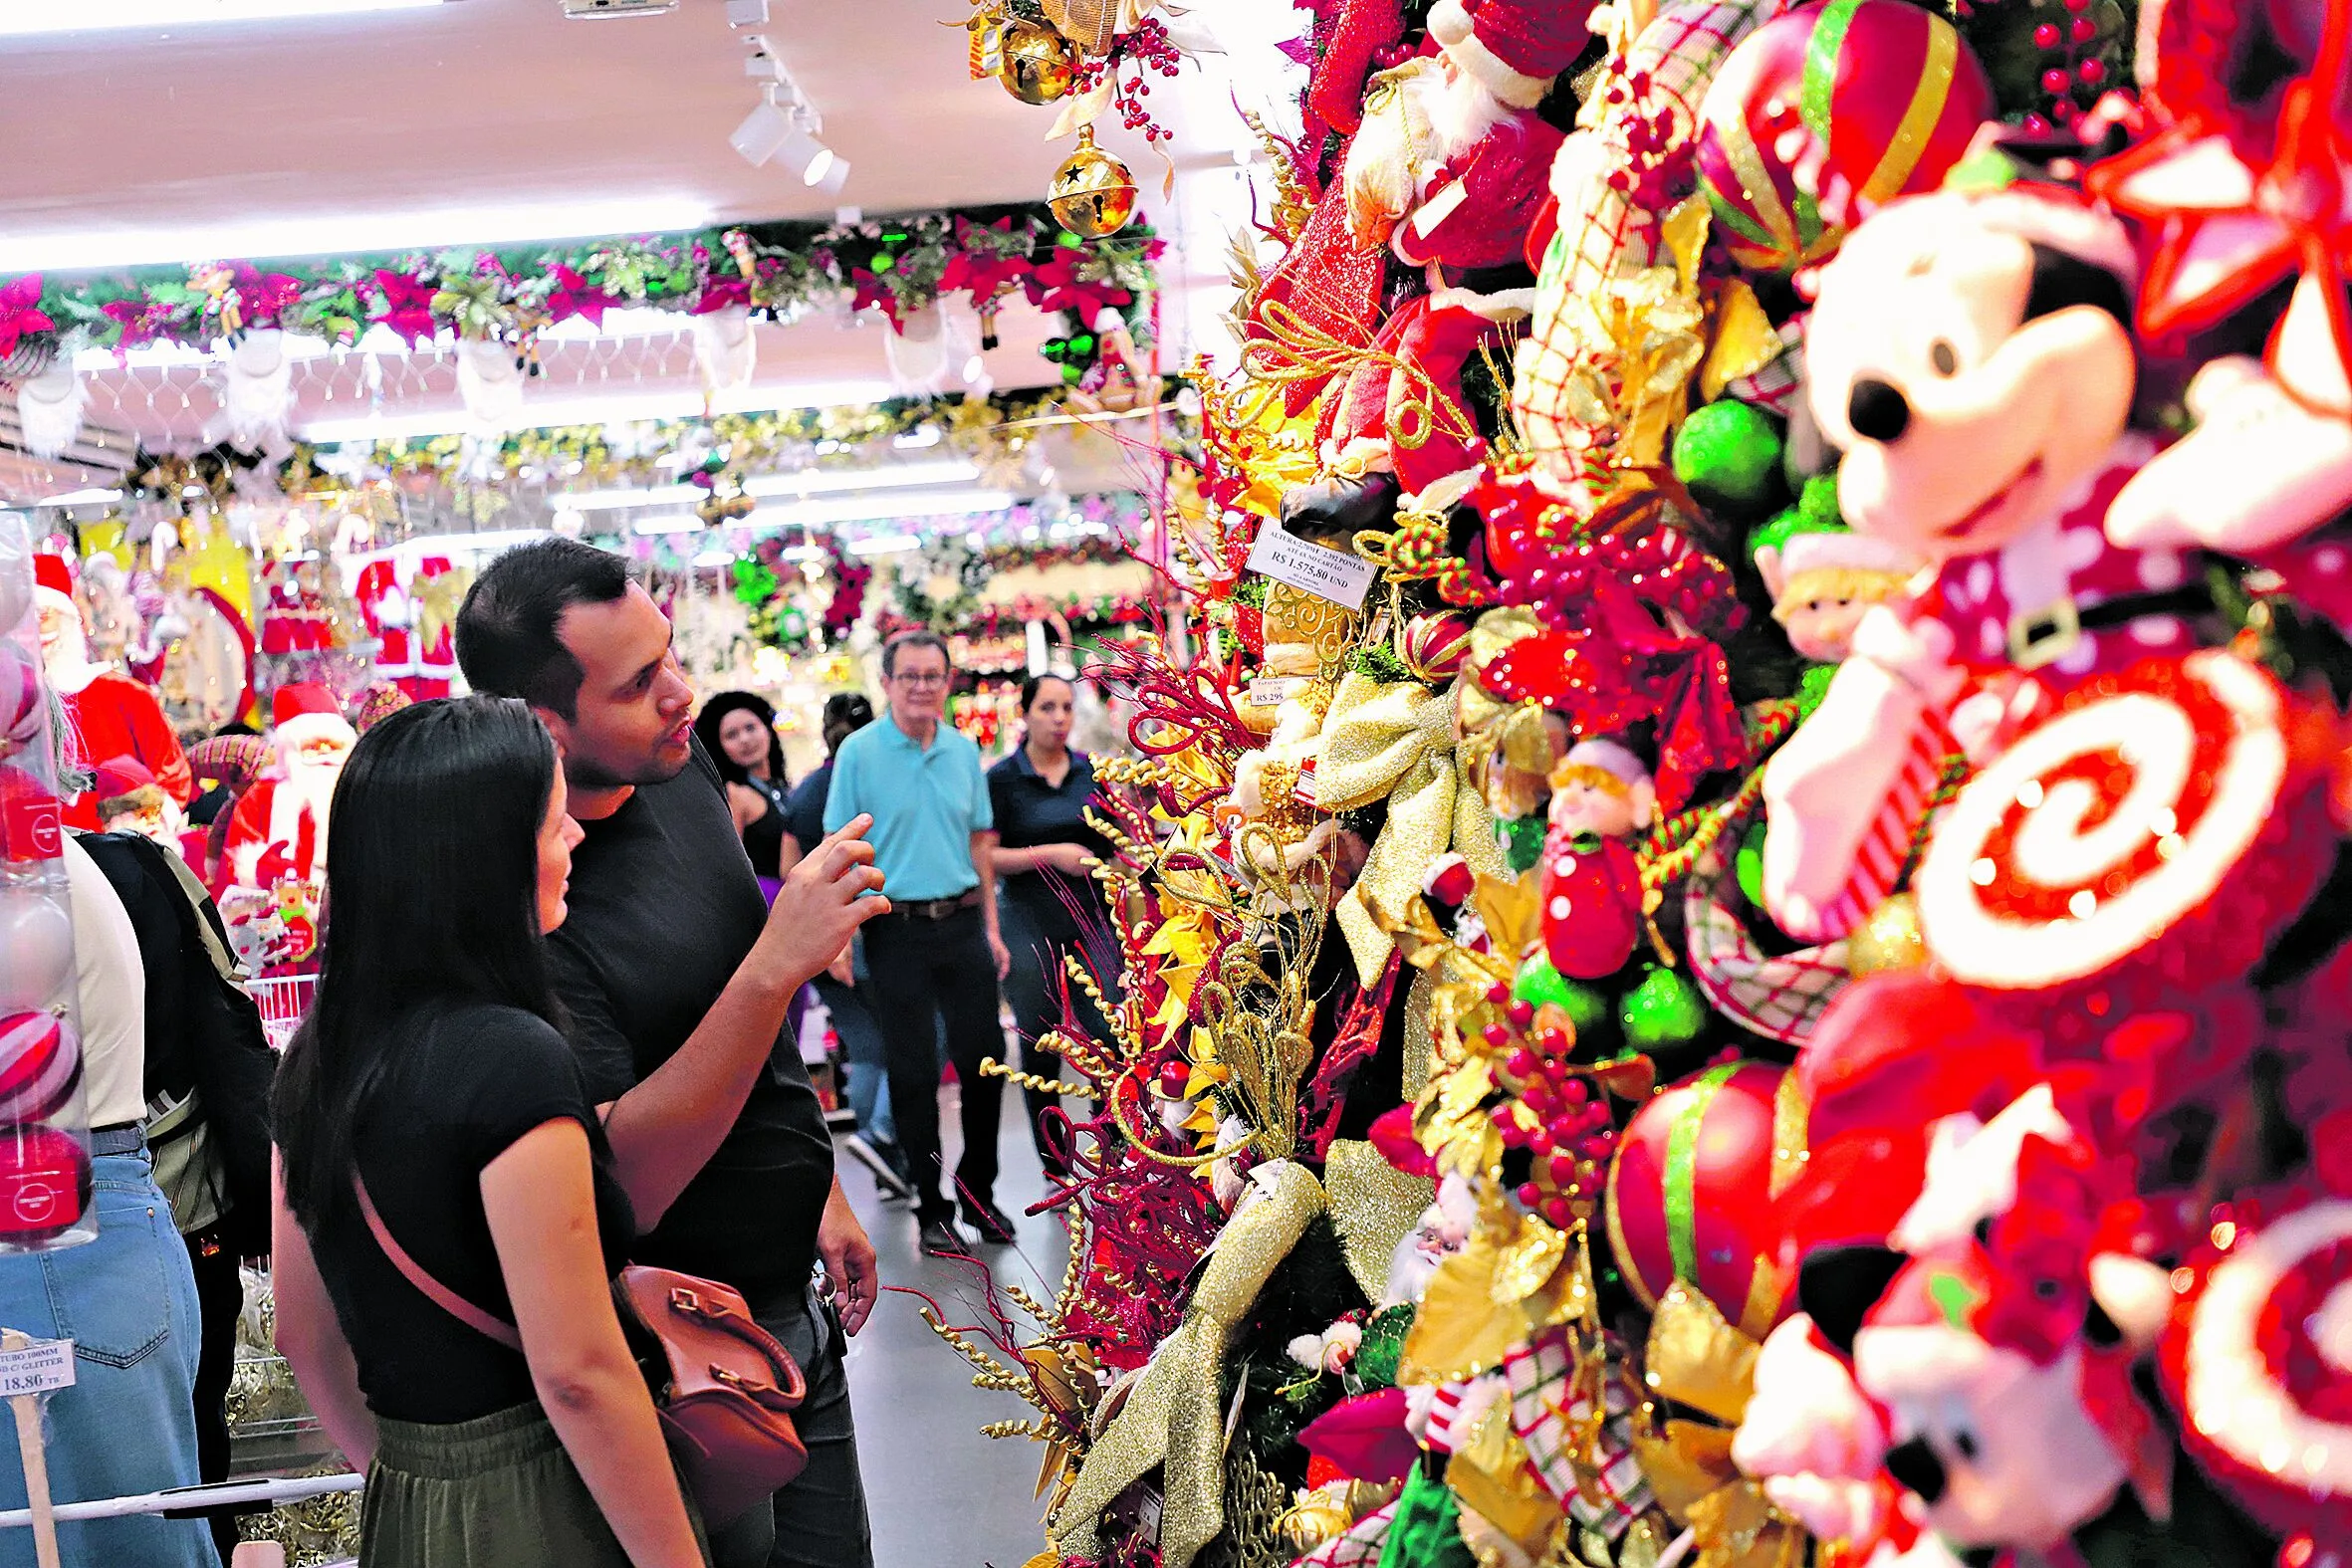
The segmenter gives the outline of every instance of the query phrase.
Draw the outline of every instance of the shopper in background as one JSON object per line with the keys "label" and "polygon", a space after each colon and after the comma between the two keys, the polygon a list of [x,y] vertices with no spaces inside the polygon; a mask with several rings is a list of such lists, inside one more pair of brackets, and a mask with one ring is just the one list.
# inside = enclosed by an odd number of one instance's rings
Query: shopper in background
{"label": "shopper in background", "polygon": [[[200,1348],[194,1389],[197,1453],[203,1481],[226,1480],[231,1451],[224,1404],[234,1369],[237,1325],[244,1304],[241,1259],[269,1255],[270,1157],[269,1102],[278,1060],[229,947],[228,933],[209,896],[176,852],[132,831],[77,836],[123,905],[136,939],[144,981],[144,1124],[157,1187],[165,1194],[191,1265],[200,1311]],[[224,1514],[210,1521],[215,1544],[225,1559],[236,1545],[235,1519]]]}
{"label": "shopper in background", "polygon": [[[198,1483],[200,1472],[193,1395],[199,1360],[199,1305],[188,1256],[157,1185],[141,1124],[145,1062],[145,979],[131,918],[78,838],[63,843],[73,931],[97,1239],[46,1253],[0,1256],[0,1323],[35,1338],[73,1340],[76,1385],[49,1403],[43,1419],[50,1493],[60,1501],[113,1497]],[[117,1568],[214,1568],[218,1556],[202,1521],[141,1517],[60,1523],[64,1561]],[[28,1506],[15,1425],[0,1421],[0,1508]],[[37,1557],[30,1529],[0,1530],[0,1566],[31,1568]],[[61,794],[91,784],[63,755],[66,725],[53,702],[51,725]]]}
{"label": "shopper in background", "polygon": [[[870,985],[862,935],[812,983],[833,1025],[849,1070],[845,1092],[858,1129],[847,1137],[848,1148],[869,1168],[886,1197],[906,1201],[914,1196],[904,1152],[898,1144],[889,1099],[886,1058],[880,1027],[866,999]],[[824,701],[822,724],[827,759],[809,774],[793,791],[785,810],[781,862],[788,871],[803,855],[802,845],[816,845],[823,836],[823,820],[836,754],[842,741],[873,720],[872,704],[862,693],[834,693]]]}
{"label": "shopper in background", "polygon": [[872,1247],[832,1174],[833,1146],[786,1017],[793,996],[888,901],[861,897],[880,883],[857,821],[811,849],[767,909],[735,830],[716,768],[692,741],[692,695],[671,651],[672,626],[618,557],[559,537],[499,556],[475,581],[457,619],[456,652],[475,689],[525,697],[560,742],[574,810],[587,835],[575,858],[568,921],[550,945],[557,987],[593,1099],[603,1106],[618,1173],[644,1226],[633,1258],[731,1283],[803,1366],[810,1392],[794,1419],[811,1455],[806,1470],[764,1509],[714,1533],[713,1556],[725,1567],[866,1568],[872,1552],[843,1362],[846,1334],[862,1326],[878,1291]]}
{"label": "shopper in background", "polygon": [[[943,720],[953,670],[943,638],[917,630],[891,638],[881,653],[889,712],[845,740],[837,752],[823,820],[835,830],[862,813],[872,818],[871,839],[892,911],[865,928],[872,1001],[887,1050],[893,1114],[918,1192],[919,1245],[927,1255],[966,1256],[970,1249],[952,1222],[957,1209],[990,1244],[1014,1240],[1013,1224],[994,1203],[1002,1080],[979,1071],[983,1059],[1004,1055],[998,985],[1009,965],[988,867],[995,822],[976,745]],[[960,1087],[964,1149],[951,1199],[942,1189],[936,1038],[941,1019]]]}
{"label": "shopper in background", "polygon": [[[1007,985],[1026,1071],[1050,1079],[1059,1075],[1059,1056],[1037,1043],[1071,1012],[1090,1038],[1107,1038],[1107,1025],[1086,990],[1068,979],[1064,960],[1074,954],[1107,997],[1116,997],[1120,960],[1089,866],[1112,851],[1107,839],[1084,820],[1095,787],[1091,760],[1067,746],[1075,712],[1076,687],[1068,678],[1044,673],[1030,677],[1022,687],[1023,744],[991,768],[988,777],[998,840],[991,862],[1004,883],[1004,926],[1013,961]],[[1062,1174],[1062,1155],[1048,1140],[1044,1116],[1057,1097],[1040,1089],[1024,1088],[1033,1137],[1050,1178]]]}
{"label": "shopper in background", "polygon": [[[287,1052],[274,1104],[283,1196],[274,1219],[278,1341],[332,1440],[370,1476],[362,1511],[362,1561],[388,1568],[570,1568],[573,1564],[690,1567],[705,1561],[641,1374],[625,1340],[608,1287],[634,1237],[633,1216],[578,1065],[559,1030],[544,936],[564,922],[575,825],[552,739],[521,702],[477,697],[420,704],[377,725],[353,752],[329,827],[335,919],[314,1006]],[[519,1355],[430,1297],[390,1255],[395,1245],[446,1292],[520,1330]]]}
{"label": "shopper in background", "polygon": [[730,810],[756,874],[772,887],[782,875],[780,852],[787,829],[791,788],[773,707],[764,699],[747,692],[727,690],[706,699],[695,722],[696,737],[724,780]]}

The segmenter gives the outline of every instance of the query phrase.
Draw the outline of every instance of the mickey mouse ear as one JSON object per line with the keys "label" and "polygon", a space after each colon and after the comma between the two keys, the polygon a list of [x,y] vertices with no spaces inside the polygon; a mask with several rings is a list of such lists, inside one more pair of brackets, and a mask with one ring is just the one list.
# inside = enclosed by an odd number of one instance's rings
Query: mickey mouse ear
{"label": "mickey mouse ear", "polygon": [[1800,1266],[1797,1286],[1798,1302],[1824,1338],[1841,1353],[1851,1356],[1855,1337],[1865,1317],[1909,1259],[1905,1254],[1876,1244],[1821,1247],[1808,1254]]}

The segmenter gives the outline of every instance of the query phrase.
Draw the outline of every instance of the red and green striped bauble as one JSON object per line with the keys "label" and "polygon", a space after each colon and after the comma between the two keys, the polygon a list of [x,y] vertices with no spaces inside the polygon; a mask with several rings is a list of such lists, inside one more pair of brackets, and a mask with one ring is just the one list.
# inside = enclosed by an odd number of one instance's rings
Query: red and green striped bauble
{"label": "red and green striped bauble", "polygon": [[1714,209],[1717,232],[1738,264],[1753,271],[1784,273],[1821,260],[1838,248],[1846,226],[1897,196],[1937,187],[1997,106],[1987,74],[1950,23],[1907,0],[1833,0],[1783,14],[1756,30],[1730,53],[1703,100],[1696,153],[1700,182]]}
{"label": "red and green striped bauble", "polygon": [[1795,1075],[1779,1065],[1754,1061],[1722,1063],[1662,1090],[1635,1113],[1619,1139],[1605,1198],[1609,1238],[1626,1283],[1645,1306],[1652,1306],[1677,1278],[1687,1281],[1744,1332],[1760,1341],[1780,1316],[1785,1282],[1776,1267],[1775,1189],[1795,1173],[1803,1147],[1805,1116]]}

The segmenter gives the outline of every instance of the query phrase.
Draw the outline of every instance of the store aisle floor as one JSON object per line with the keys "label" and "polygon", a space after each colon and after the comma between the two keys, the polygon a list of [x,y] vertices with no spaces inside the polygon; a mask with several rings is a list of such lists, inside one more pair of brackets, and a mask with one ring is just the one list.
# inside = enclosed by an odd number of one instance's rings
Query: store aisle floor
{"label": "store aisle floor", "polygon": [[[851,1343],[847,1365],[879,1568],[1020,1568],[1044,1547],[1040,1505],[1033,1497],[1044,1451],[1027,1439],[990,1440],[979,1427],[1032,1414],[1012,1396],[973,1389],[967,1365],[919,1318],[920,1301],[889,1286],[923,1290],[960,1326],[984,1322],[985,1291],[978,1267],[920,1256],[911,1209],[883,1203],[864,1167],[844,1153],[836,1162],[844,1188],[875,1244],[884,1290],[871,1321]],[[1020,1226],[1020,1245],[978,1249],[998,1280],[1013,1281],[1050,1300],[1059,1281],[1066,1244],[1057,1216],[1024,1217],[1021,1212],[1043,1195],[1043,1177],[1024,1122],[1019,1094],[1007,1094],[998,1201]],[[941,1115],[950,1167],[959,1153],[951,1089]]]}

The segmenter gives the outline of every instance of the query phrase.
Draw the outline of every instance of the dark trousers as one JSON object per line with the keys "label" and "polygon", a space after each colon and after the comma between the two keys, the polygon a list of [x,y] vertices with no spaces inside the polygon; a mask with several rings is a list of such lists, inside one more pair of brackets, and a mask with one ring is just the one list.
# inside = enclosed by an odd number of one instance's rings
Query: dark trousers
{"label": "dark trousers", "polygon": [[869,1516],[859,1466],[844,1367],[845,1339],[829,1301],[819,1294],[785,1291],[772,1298],[751,1298],[753,1317],[782,1342],[804,1371],[808,1393],[793,1419],[810,1456],[804,1472],[773,1497],[771,1510],[759,1509],[714,1534],[710,1543],[713,1568],[873,1568]]}
{"label": "dark trousers", "polygon": [[[1108,1040],[1109,1028],[1088,993],[1067,978],[1064,957],[1074,953],[1107,1000],[1115,1004],[1120,995],[1118,948],[1107,932],[1079,932],[1063,912],[1044,913],[1010,896],[1003,903],[1004,935],[1013,960],[1005,988],[1020,1041],[1023,1069],[1046,1079],[1059,1076],[1060,1057],[1037,1042],[1052,1030],[1072,1026],[1090,1040]],[[1036,1088],[1023,1088],[1033,1140],[1042,1161],[1052,1172],[1061,1157],[1049,1146],[1044,1129],[1044,1113],[1057,1105],[1058,1097]]]}
{"label": "dark trousers", "polygon": [[944,1191],[938,1116],[937,1029],[944,1018],[948,1054],[959,1078],[964,1152],[955,1174],[958,1192],[991,1202],[997,1173],[1002,1080],[979,1072],[982,1060],[1006,1056],[996,972],[980,910],[972,907],[937,921],[894,913],[869,921],[863,930],[872,985],[869,1000],[881,1027],[886,1052],[893,1119],[917,1189],[921,1219],[946,1218],[954,1213],[956,1197]]}
{"label": "dark trousers", "polygon": [[[234,1372],[237,1326],[244,1302],[239,1260],[233,1251],[217,1242],[217,1232],[183,1236],[194,1276],[199,1309],[198,1364],[192,1392],[200,1478],[207,1483],[225,1480],[229,1472],[231,1449],[224,1403]],[[231,1556],[238,1539],[235,1517],[223,1514],[208,1521],[223,1563]]]}

